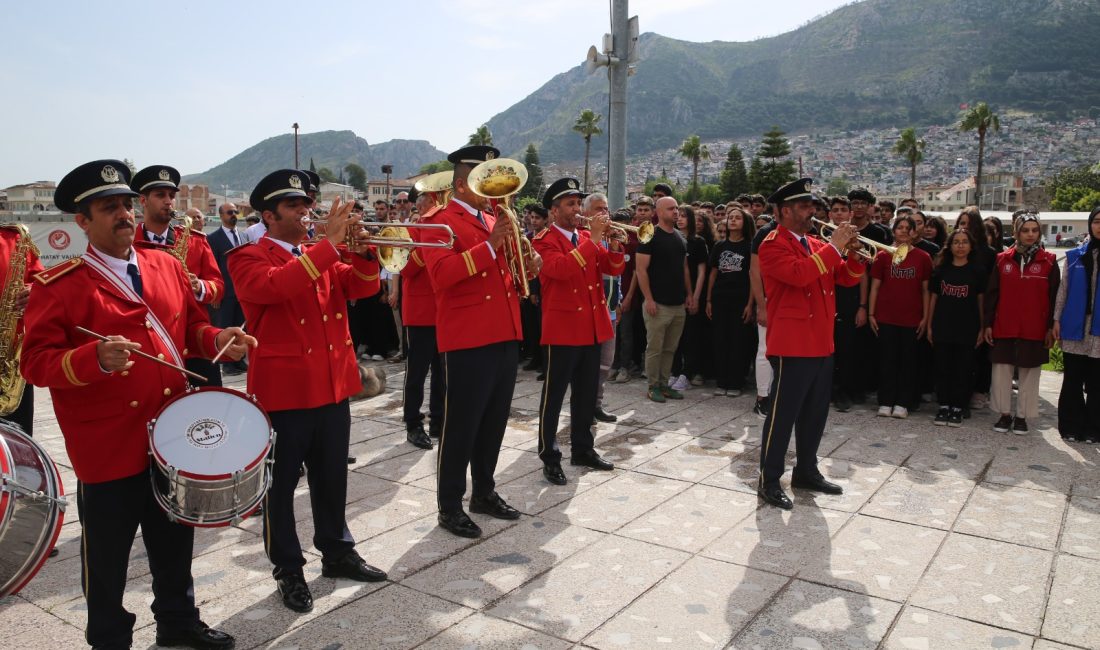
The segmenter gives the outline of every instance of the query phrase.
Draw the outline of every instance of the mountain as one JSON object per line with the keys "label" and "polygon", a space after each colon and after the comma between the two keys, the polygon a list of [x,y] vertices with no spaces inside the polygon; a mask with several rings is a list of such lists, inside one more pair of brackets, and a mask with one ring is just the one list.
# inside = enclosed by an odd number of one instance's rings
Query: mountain
{"label": "mountain", "polygon": [[[942,124],[957,120],[962,104],[986,100],[996,111],[1021,110],[1052,119],[1064,119],[1083,112],[1100,113],[1100,59],[1092,42],[1100,31],[1100,1],[1084,0],[868,0],[844,6],[789,33],[751,42],[690,43],[646,32],[638,41],[639,62],[628,89],[628,152],[635,154],[676,146],[693,133],[708,139],[762,134],[774,124],[790,132]],[[583,139],[570,128],[584,107],[604,114],[605,134],[608,116],[607,76],[602,72],[587,76],[580,66],[556,76],[528,97],[488,121],[496,145],[507,155],[520,155],[529,142],[536,143],[544,163],[583,158]],[[601,158],[606,136],[597,137],[592,157]]]}
{"label": "mountain", "polygon": [[[381,177],[381,164],[392,164],[394,178],[402,178],[416,174],[422,165],[444,159],[447,155],[424,140],[393,140],[373,145],[349,130],[302,134],[298,136],[300,166],[307,169],[312,158],[317,169],[328,167],[337,177],[347,164],[354,163],[363,167],[370,178]],[[183,182],[207,184],[214,189],[226,184],[232,189],[249,191],[265,174],[282,167],[292,167],[294,163],[294,136],[289,133],[269,138],[245,150],[221,164],[201,173],[184,176]]]}

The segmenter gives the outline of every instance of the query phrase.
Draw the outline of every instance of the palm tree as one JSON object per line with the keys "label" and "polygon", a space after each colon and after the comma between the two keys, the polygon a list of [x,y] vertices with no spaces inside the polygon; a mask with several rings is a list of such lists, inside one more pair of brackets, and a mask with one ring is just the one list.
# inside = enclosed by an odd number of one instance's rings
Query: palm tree
{"label": "palm tree", "polygon": [[691,160],[693,165],[693,169],[691,199],[693,200],[697,197],[699,192],[698,185],[698,169],[700,160],[710,160],[710,152],[706,145],[702,144],[698,135],[692,135],[685,140],[678,151],[682,156]]}
{"label": "palm tree", "polygon": [[475,132],[469,136],[468,145],[477,145],[492,146],[492,135],[487,125],[485,124],[479,126]]}
{"label": "palm tree", "polygon": [[583,187],[586,192],[589,176],[589,157],[591,140],[594,135],[601,135],[603,132],[598,124],[602,118],[601,114],[595,112],[590,109],[583,109],[577,118],[573,126],[573,130],[579,133],[583,136],[585,143],[585,153],[584,176]]}
{"label": "palm tree", "polygon": [[979,137],[979,148],[977,168],[977,174],[975,180],[975,198],[979,205],[981,201],[981,188],[985,139],[989,128],[996,132],[1000,130],[999,117],[993,113],[985,102],[980,102],[965,113],[959,125],[960,131],[967,132],[977,130]]}
{"label": "palm tree", "polygon": [[909,164],[911,168],[911,190],[910,194],[911,198],[915,198],[915,187],[916,167],[923,159],[923,155],[926,144],[924,140],[917,137],[914,127],[910,127],[903,130],[895,144],[893,152],[905,159]]}

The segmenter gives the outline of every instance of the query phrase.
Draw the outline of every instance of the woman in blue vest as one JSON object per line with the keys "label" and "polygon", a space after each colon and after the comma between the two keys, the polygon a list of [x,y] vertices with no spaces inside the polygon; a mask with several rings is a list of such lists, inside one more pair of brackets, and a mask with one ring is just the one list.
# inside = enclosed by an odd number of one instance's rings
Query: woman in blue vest
{"label": "woman in blue vest", "polygon": [[1094,311],[1100,303],[1100,284],[1097,280],[1097,271],[1100,263],[1100,206],[1090,213],[1088,223],[1088,240],[1068,252],[1055,307],[1055,337],[1061,341],[1065,370],[1058,405],[1058,426],[1061,436],[1069,442],[1080,441],[1092,444],[1100,440],[1100,319],[1094,318]]}

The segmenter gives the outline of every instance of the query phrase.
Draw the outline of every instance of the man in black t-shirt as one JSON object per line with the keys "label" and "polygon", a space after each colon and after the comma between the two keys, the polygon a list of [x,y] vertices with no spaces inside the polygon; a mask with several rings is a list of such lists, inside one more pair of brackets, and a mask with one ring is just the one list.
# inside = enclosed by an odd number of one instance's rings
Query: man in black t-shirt
{"label": "man in black t-shirt", "polygon": [[[874,206],[877,210],[876,197],[865,188],[857,188],[850,191],[847,196],[850,202],[851,212],[850,222],[857,228],[858,235],[875,242],[889,245],[892,241],[892,233],[889,228],[873,221],[869,210]],[[879,365],[878,356],[878,339],[869,326],[858,326],[855,337],[856,357],[861,361],[861,370],[858,374],[861,379],[862,390],[856,390],[853,399],[856,403],[862,403],[864,392],[876,390],[878,383]],[[861,280],[859,306],[865,313],[868,304],[870,284],[869,273],[865,273]]]}
{"label": "man in black t-shirt", "polygon": [[757,393],[753,413],[762,418],[766,417],[769,409],[769,393],[772,380],[772,369],[767,359],[766,340],[766,327],[767,323],[764,290],[758,262],[758,251],[762,241],[777,225],[775,221],[770,221],[758,230],[752,241],[751,248],[750,283],[756,314],[758,341],[755,362],[755,374]]}
{"label": "man in black t-shirt", "polygon": [[645,355],[646,374],[649,386],[647,395],[652,401],[663,402],[667,399],[682,399],[684,395],[668,386],[673,359],[685,322],[685,307],[691,308],[694,299],[690,291],[690,282],[686,258],[686,243],[675,227],[678,211],[677,200],[669,196],[658,199],[656,203],[657,224],[652,240],[638,246],[636,257],[636,275],[639,289],[644,297],[643,316],[647,332],[647,347]]}

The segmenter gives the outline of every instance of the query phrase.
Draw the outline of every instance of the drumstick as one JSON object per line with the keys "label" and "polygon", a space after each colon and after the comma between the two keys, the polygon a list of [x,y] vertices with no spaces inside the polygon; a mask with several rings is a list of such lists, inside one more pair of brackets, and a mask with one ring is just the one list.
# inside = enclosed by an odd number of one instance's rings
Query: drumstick
{"label": "drumstick", "polygon": [[[130,350],[131,353],[138,356],[160,364],[178,371],[192,378],[205,382],[208,380],[203,376],[198,374],[187,369],[138,350]],[[105,342],[109,342],[112,340],[107,337],[77,325],[76,330],[87,335]]]}
{"label": "drumstick", "polygon": [[[235,339],[235,335],[219,350],[213,359],[211,359],[211,363],[216,363],[221,357],[228,349]],[[241,326],[242,334],[244,331],[244,323]]]}

